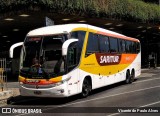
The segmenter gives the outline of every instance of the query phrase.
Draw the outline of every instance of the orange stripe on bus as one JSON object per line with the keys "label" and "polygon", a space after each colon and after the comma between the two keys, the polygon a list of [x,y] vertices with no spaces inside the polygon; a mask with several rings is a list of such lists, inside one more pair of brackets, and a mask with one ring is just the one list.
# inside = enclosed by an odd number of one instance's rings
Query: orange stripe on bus
{"label": "orange stripe on bus", "polygon": [[120,64],[130,64],[134,61],[137,56],[137,54],[123,54],[122,53],[121,58]]}
{"label": "orange stripe on bus", "polygon": [[103,32],[97,31],[97,34],[100,34],[113,37],[118,38],[119,38],[132,41],[139,42],[139,40],[132,38],[124,36],[112,34]]}
{"label": "orange stripe on bus", "polygon": [[[50,80],[46,79],[27,79],[25,77],[19,76],[19,81],[27,84],[31,84],[35,85],[33,84],[42,85],[52,84],[62,81],[62,76],[57,77],[49,79]],[[38,82],[34,82],[34,80],[35,80]],[[33,82],[31,81],[33,80]]]}
{"label": "orange stripe on bus", "polygon": [[54,83],[62,81],[62,76],[60,76],[58,77],[49,79],[49,81],[56,82]]}

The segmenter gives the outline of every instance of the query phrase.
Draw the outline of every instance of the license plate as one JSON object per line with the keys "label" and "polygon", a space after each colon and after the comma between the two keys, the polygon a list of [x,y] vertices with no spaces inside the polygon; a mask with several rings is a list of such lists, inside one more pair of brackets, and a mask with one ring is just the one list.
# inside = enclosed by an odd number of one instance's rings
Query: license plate
{"label": "license plate", "polygon": [[41,80],[36,80],[32,79],[30,80],[26,80],[27,83],[39,83],[40,81]]}
{"label": "license plate", "polygon": [[43,93],[40,91],[34,91],[34,94],[39,95]]}

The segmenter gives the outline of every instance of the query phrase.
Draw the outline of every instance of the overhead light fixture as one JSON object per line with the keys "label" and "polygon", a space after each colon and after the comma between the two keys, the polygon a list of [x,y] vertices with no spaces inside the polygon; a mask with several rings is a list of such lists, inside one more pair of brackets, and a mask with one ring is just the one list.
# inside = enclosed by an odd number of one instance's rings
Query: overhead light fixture
{"label": "overhead light fixture", "polygon": [[71,19],[66,19],[68,18],[64,19],[61,20],[65,21],[69,21]]}
{"label": "overhead light fixture", "polygon": [[14,33],[15,32],[19,31],[19,29],[13,29]]}
{"label": "overhead light fixture", "polygon": [[82,21],[77,21],[83,23],[87,21],[84,20],[80,20]]}
{"label": "overhead light fixture", "polygon": [[106,26],[111,25],[112,25],[112,23],[107,23],[104,25],[108,25]]}
{"label": "overhead light fixture", "polygon": [[9,37],[5,35],[1,37],[5,38]]}
{"label": "overhead light fixture", "polygon": [[18,16],[25,17],[29,17],[31,15],[26,14],[22,14]]}
{"label": "overhead light fixture", "polygon": [[140,28],[138,29],[143,28],[143,26],[139,26],[136,28]]}
{"label": "overhead light fixture", "polygon": [[137,37],[141,36],[140,35],[140,34],[136,36]]}
{"label": "overhead light fixture", "polygon": [[113,30],[115,28],[110,28],[108,29]]}
{"label": "overhead light fixture", "polygon": [[145,37],[140,37],[143,39]]}
{"label": "overhead light fixture", "polygon": [[9,39],[8,41],[5,42],[10,43]]}
{"label": "overhead light fixture", "polygon": [[123,24],[117,24],[119,25],[115,25],[118,27],[123,26]]}
{"label": "overhead light fixture", "polygon": [[146,32],[146,30],[144,30],[141,32]]}
{"label": "overhead light fixture", "polygon": [[11,18],[7,18],[3,20],[7,21],[13,21],[15,19]]}
{"label": "overhead light fixture", "polygon": [[[159,37],[159,34],[157,33],[153,33],[154,35],[158,35]],[[160,32],[159,31],[159,33],[160,33]]]}
{"label": "overhead light fixture", "polygon": [[147,27],[147,29],[151,29],[153,27]]}

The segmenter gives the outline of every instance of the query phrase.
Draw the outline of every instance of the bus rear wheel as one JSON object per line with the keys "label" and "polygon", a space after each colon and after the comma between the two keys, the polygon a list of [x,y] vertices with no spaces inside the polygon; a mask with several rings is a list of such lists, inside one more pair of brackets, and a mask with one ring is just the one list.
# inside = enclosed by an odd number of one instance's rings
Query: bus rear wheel
{"label": "bus rear wheel", "polygon": [[129,70],[128,72],[127,70],[126,77],[125,83],[127,84],[131,83],[131,78]]}
{"label": "bus rear wheel", "polygon": [[90,82],[86,77],[83,82],[82,88],[82,92],[81,95],[83,98],[89,96],[89,95],[91,91],[91,83]]}
{"label": "bus rear wheel", "polygon": [[130,83],[134,82],[135,75],[134,70],[132,70],[130,78]]}

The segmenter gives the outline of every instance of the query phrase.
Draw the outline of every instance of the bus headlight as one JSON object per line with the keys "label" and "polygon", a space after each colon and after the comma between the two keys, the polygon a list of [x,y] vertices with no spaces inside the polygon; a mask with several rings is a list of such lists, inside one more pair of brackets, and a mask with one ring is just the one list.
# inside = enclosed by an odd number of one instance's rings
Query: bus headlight
{"label": "bus headlight", "polygon": [[71,79],[71,77],[69,77],[59,82],[55,83],[55,86],[59,86],[59,85],[63,84]]}
{"label": "bus headlight", "polygon": [[20,81],[19,84],[22,85],[24,83]]}

